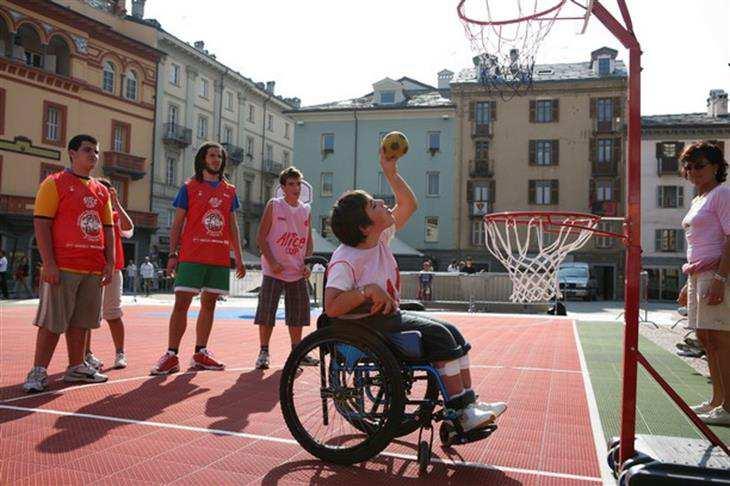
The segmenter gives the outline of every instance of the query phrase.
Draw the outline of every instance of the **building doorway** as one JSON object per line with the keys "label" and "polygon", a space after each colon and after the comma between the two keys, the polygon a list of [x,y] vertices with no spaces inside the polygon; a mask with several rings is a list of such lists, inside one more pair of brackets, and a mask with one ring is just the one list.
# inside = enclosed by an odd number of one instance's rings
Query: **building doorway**
{"label": "building doorway", "polygon": [[592,267],[593,278],[594,278],[596,282],[597,290],[596,294],[598,299],[607,300],[613,300],[615,295],[614,290],[615,285],[614,267],[609,265],[596,265]]}

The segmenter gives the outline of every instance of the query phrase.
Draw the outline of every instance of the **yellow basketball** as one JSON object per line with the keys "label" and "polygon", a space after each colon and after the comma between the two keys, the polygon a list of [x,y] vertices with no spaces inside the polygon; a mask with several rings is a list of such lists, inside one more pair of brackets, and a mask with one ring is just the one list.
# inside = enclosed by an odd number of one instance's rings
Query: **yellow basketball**
{"label": "yellow basketball", "polygon": [[409,145],[408,141],[405,135],[398,131],[393,131],[384,136],[381,143],[381,146],[385,156],[388,159],[396,158],[396,159],[401,157],[407,153]]}

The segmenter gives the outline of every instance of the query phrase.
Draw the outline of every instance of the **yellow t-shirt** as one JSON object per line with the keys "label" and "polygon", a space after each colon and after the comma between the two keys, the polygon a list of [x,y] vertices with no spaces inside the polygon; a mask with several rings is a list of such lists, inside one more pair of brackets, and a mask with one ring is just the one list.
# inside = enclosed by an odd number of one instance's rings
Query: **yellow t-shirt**
{"label": "yellow t-shirt", "polygon": [[[48,177],[40,185],[35,199],[34,210],[34,217],[53,219],[58,211],[59,198],[54,178]],[[110,197],[101,213],[101,218],[103,226],[113,226],[113,213]],[[60,270],[76,273],[88,273],[70,268],[60,268]],[[88,185],[91,179],[77,176],[83,184]]]}

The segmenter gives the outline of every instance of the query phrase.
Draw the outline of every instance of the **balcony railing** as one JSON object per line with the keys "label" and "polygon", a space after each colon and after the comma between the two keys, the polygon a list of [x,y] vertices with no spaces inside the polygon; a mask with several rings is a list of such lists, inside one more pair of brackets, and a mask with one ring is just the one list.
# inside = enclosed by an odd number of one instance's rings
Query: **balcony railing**
{"label": "balcony railing", "polygon": [[192,130],[181,125],[169,122],[163,125],[163,130],[162,139],[164,143],[170,144],[182,147],[188,147],[192,142]]}
{"label": "balcony railing", "polygon": [[594,132],[600,134],[605,134],[612,133],[618,131],[620,127],[620,123],[614,119],[606,120],[597,120],[597,118],[594,122],[593,129]]}
{"label": "balcony railing", "polygon": [[391,194],[373,194],[373,198],[376,199],[380,199],[384,200],[386,206],[387,206],[391,207],[395,205],[395,196]]}
{"label": "balcony railing", "polygon": [[145,162],[145,158],[125,153],[110,151],[103,152],[103,169],[106,175],[125,175],[130,177],[134,180],[138,180],[142,178],[146,175]]}
{"label": "balcony railing", "polygon": [[474,160],[470,161],[469,168],[469,175],[471,178],[482,177],[493,177],[494,173],[491,168],[491,164],[486,160]]}
{"label": "balcony railing", "polygon": [[245,154],[244,149],[230,143],[222,143],[222,145],[225,149],[228,155],[228,159],[232,165],[236,166],[243,162]]}
{"label": "balcony railing", "polygon": [[592,164],[592,176],[617,176],[617,163],[613,161],[601,162],[594,161]]}
{"label": "balcony railing", "polygon": [[0,214],[31,216],[33,215],[33,211],[35,200],[33,197],[16,196],[3,194],[4,195],[0,195]]}
{"label": "balcony railing", "polygon": [[480,217],[492,212],[492,202],[488,201],[469,201],[469,217]]}
{"label": "balcony railing", "polygon": [[591,204],[591,213],[602,216],[618,216],[618,202],[614,201],[592,201]]}
{"label": "balcony railing", "polygon": [[667,175],[679,175],[679,163],[678,158],[674,157],[657,157],[657,162],[658,176]]}
{"label": "balcony railing", "polygon": [[491,122],[487,124],[474,124],[472,132],[472,138],[480,138],[491,137],[493,132],[492,126]]}
{"label": "balcony railing", "polygon": [[273,175],[278,176],[283,169],[283,165],[282,164],[269,159],[264,159],[262,166],[262,172]]}
{"label": "balcony railing", "polygon": [[148,212],[132,211],[127,210],[127,212],[135,227],[141,228],[156,229],[157,227],[157,213]]}

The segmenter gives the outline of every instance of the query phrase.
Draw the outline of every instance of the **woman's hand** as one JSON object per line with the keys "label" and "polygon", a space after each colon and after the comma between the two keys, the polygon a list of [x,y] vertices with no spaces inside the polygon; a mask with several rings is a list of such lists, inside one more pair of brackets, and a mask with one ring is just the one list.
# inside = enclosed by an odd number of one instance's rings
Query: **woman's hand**
{"label": "woman's hand", "polygon": [[396,302],[381,288],[375,284],[369,284],[364,287],[364,296],[373,302],[370,313],[370,316],[380,312],[385,315],[388,315],[392,313],[396,310]]}
{"label": "woman's hand", "polygon": [[687,288],[687,284],[685,284],[680,291],[677,301],[677,304],[678,302],[680,306],[687,306],[688,298]]}
{"label": "woman's hand", "polygon": [[705,296],[707,300],[707,305],[718,305],[722,303],[724,299],[725,291],[725,282],[715,279],[713,279],[707,292]]}

